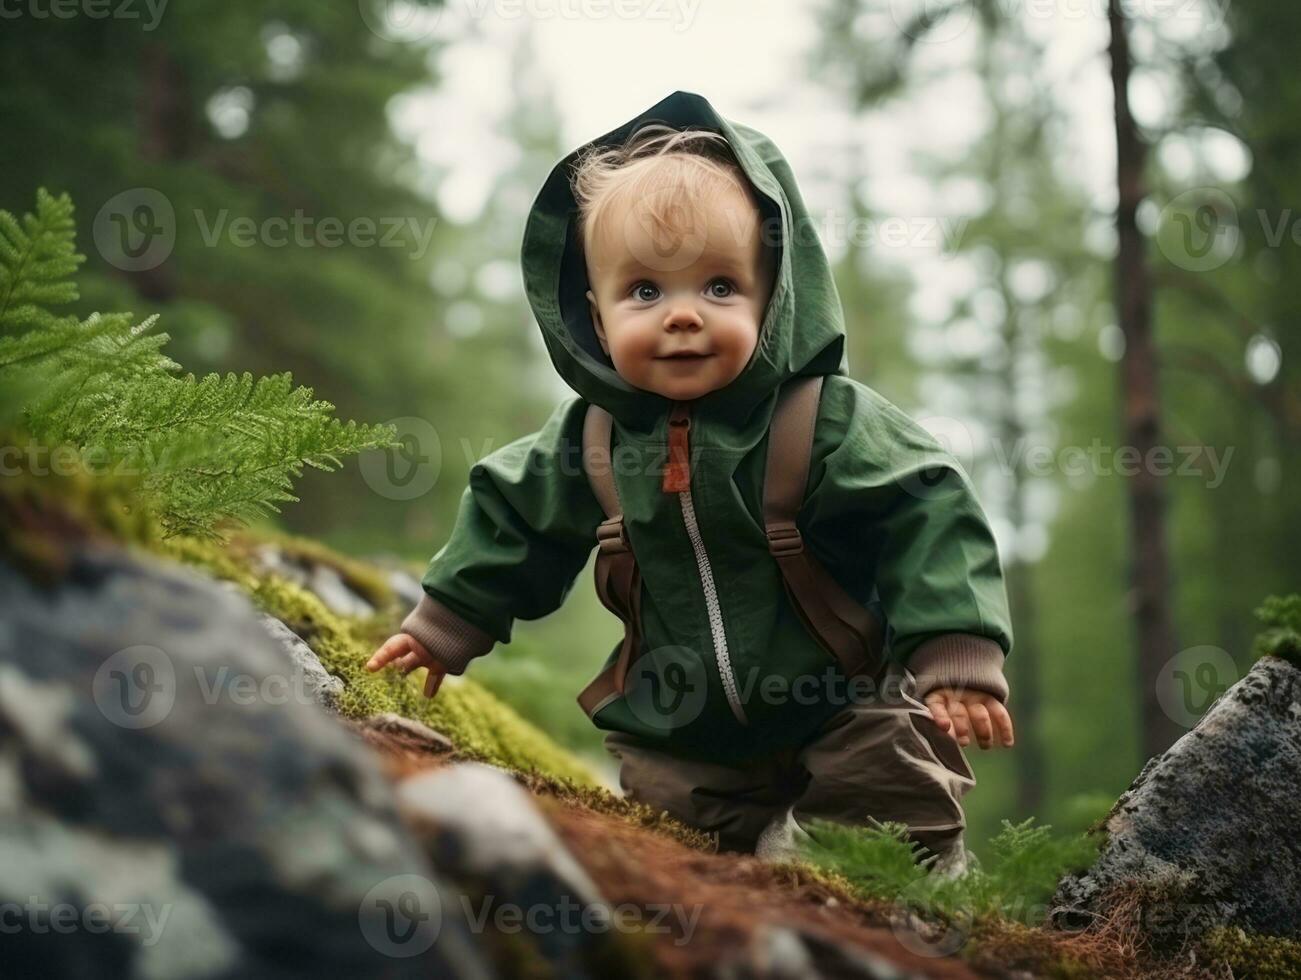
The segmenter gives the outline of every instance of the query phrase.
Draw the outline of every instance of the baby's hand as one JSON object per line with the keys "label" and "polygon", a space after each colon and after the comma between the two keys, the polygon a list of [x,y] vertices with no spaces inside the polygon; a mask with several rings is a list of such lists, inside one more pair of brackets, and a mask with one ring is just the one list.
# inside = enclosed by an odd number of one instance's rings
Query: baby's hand
{"label": "baby's hand", "polygon": [[994,746],[994,730],[998,731],[1003,747],[1013,746],[1013,727],[1011,718],[1004,705],[994,695],[972,689],[940,687],[929,692],[924,699],[940,729],[954,733],[960,745],[968,745],[973,730],[980,748],[988,749]]}
{"label": "baby's hand", "polygon": [[435,696],[446,674],[445,668],[413,637],[407,634],[400,633],[391,637],[377,649],[365,666],[368,671],[376,671],[396,661],[395,666],[405,675],[420,666],[428,667],[428,672],[424,687],[425,696],[431,698]]}

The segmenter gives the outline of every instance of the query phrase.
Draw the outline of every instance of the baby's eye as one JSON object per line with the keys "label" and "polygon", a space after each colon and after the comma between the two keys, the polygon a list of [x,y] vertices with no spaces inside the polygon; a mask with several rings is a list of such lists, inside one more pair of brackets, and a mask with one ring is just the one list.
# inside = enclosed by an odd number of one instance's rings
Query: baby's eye
{"label": "baby's eye", "polygon": [[[712,298],[726,298],[734,292],[735,288],[729,280],[723,278],[719,278],[712,281],[707,288],[707,290]],[[718,292],[719,287],[722,287],[722,292]]]}
{"label": "baby's eye", "polygon": [[642,282],[635,285],[633,289],[633,294],[635,298],[644,301],[652,301],[659,296],[659,290],[654,284],[647,282]]}

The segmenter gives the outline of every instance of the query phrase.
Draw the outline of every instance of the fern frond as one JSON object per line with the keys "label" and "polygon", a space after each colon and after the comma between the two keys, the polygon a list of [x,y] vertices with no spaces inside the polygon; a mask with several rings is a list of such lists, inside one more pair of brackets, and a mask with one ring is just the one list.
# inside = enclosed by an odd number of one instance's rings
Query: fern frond
{"label": "fern frond", "polygon": [[315,397],[311,387],[295,386],[288,372],[255,379],[250,373],[177,377],[180,367],[162,352],[169,336],[155,331],[156,315],[137,323],[130,313],[94,314],[83,321],[54,315],[48,307],[77,299],[77,289],[69,278],[85,258],[75,253],[71,202],[66,195],[55,197],[39,191],[36,212],[20,221],[0,210],[0,386],[22,396],[0,401],[0,422],[13,422],[14,405],[21,405],[22,427],[48,445],[68,445],[80,451],[86,466],[138,477],[141,492],[167,532],[212,535],[223,521],[245,522],[277,512],[279,504],[296,501],[291,488],[306,466],[324,470],[339,469],[343,456],[396,444],[394,428],[341,421],[333,417],[334,405]]}
{"label": "fern frond", "polygon": [[21,223],[6,211],[0,211],[0,334],[11,334],[53,327],[68,318],[56,318],[48,308],[76,301],[79,294],[71,277],[86,257],[75,252],[75,227],[72,202],[65,193],[55,198],[42,188],[37,191],[36,213],[25,215]]}

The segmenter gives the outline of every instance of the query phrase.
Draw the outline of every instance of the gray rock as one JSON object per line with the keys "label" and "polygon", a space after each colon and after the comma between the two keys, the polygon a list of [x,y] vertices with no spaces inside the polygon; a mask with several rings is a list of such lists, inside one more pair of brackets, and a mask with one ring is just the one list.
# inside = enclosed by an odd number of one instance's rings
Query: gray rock
{"label": "gray rock", "polygon": [[37,587],[9,566],[0,566],[0,906],[6,910],[3,952],[5,975],[152,978],[220,978],[325,975],[399,977],[490,975],[451,892],[398,818],[393,794],[367,750],[336,719],[285,685],[288,661],[270,640],[247,602],[195,574],[105,550],[77,552],[61,585]]}
{"label": "gray rock", "polygon": [[1062,928],[1080,928],[1110,906],[1109,889],[1141,887],[1159,893],[1142,901],[1143,924],[1158,943],[1163,935],[1176,942],[1218,923],[1282,937],[1301,937],[1301,838],[1296,829],[1296,796],[1301,783],[1301,670],[1279,658],[1264,657],[1236,684],[1217,699],[1195,727],[1162,755],[1151,760],[1115,804],[1106,821],[1107,842],[1094,866],[1084,873],[1063,878],[1053,899],[1050,921]]}
{"label": "gray rock", "polygon": [[337,614],[356,617],[366,617],[374,614],[375,610],[371,604],[348,587],[339,573],[328,565],[318,564],[312,566],[308,572],[307,587],[322,600],[329,609]]}
{"label": "gray rock", "polygon": [[328,565],[305,563],[288,556],[278,547],[272,544],[264,544],[255,550],[255,559],[263,570],[306,588],[314,594],[334,613],[347,616],[364,617],[375,614],[374,606],[351,589],[336,570]]}
{"label": "gray rock", "polygon": [[298,585],[307,586],[308,577],[306,569],[299,564],[289,561],[281,550],[273,544],[265,544],[258,547],[254,552],[255,558],[264,571],[275,574]]}
{"label": "gray rock", "polygon": [[344,685],[341,679],[328,672],[308,644],[279,619],[263,614],[258,618],[263,627],[293,664],[295,672],[294,683],[301,686],[308,696],[324,706],[333,710],[344,690]]}
{"label": "gray rock", "polygon": [[420,581],[406,571],[395,569],[388,571],[388,582],[402,605],[408,608],[414,608],[423,598],[425,593]]}
{"label": "gray rock", "polygon": [[519,931],[558,976],[575,977],[593,975],[609,964],[617,924],[593,881],[565,847],[526,792],[508,772],[482,763],[465,763],[425,772],[405,780],[398,788],[398,804],[405,819],[422,834],[436,865],[462,888],[467,921],[484,923],[486,929],[520,913],[542,925]]}
{"label": "gray rock", "polygon": [[721,961],[711,973],[720,980],[818,980],[822,978],[857,978],[861,980],[923,980],[922,975],[905,972],[880,955],[838,940],[833,940],[810,931],[780,926],[763,926],[756,930],[737,956]]}
{"label": "gray rock", "polygon": [[392,553],[381,553],[366,555],[364,559],[368,564],[384,571],[387,583],[401,606],[411,608],[418,604],[425,595],[420,579],[419,573],[413,574],[411,570],[413,566],[401,557]]}
{"label": "gray rock", "polygon": [[364,726],[378,732],[396,736],[406,743],[429,752],[446,753],[454,750],[454,744],[450,739],[421,722],[398,714],[389,712],[373,715],[365,719]]}

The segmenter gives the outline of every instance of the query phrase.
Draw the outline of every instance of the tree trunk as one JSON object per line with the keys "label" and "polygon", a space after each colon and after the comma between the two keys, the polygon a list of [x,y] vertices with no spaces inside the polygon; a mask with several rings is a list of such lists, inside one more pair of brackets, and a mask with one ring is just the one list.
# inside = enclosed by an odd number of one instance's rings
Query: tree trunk
{"label": "tree trunk", "polygon": [[1137,630],[1140,697],[1140,745],[1145,759],[1165,751],[1182,732],[1162,708],[1157,694],[1162,668],[1177,652],[1170,606],[1171,580],[1167,551],[1165,489],[1160,479],[1145,464],[1160,438],[1160,408],[1157,364],[1152,333],[1152,288],[1145,255],[1145,245],[1136,220],[1136,210],[1145,193],[1144,176],[1145,146],[1130,111],[1127,90],[1131,67],[1124,15],[1119,0],[1109,0],[1110,55],[1114,95],[1117,153],[1118,204],[1117,215],[1118,249],[1115,267],[1116,307],[1125,346],[1120,365],[1125,445],[1138,449],[1141,461],[1129,484],[1132,561],[1132,607]]}

